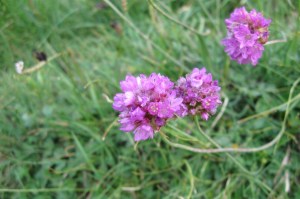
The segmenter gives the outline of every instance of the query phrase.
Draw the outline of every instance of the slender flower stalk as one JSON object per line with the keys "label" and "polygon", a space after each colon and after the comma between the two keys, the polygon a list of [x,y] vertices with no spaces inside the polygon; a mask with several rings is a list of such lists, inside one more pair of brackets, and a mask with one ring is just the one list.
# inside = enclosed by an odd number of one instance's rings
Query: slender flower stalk
{"label": "slender flower stalk", "polygon": [[199,124],[197,117],[195,117],[195,122],[198,129],[201,134],[209,141],[218,148],[205,149],[201,148],[197,148],[190,146],[172,142],[166,138],[168,137],[163,133],[161,133],[164,140],[169,144],[174,147],[198,153],[208,154],[215,153],[226,153],[230,152],[243,153],[253,153],[268,149],[278,143],[283,135],[286,129],[286,125],[288,117],[289,114],[291,110],[290,105],[292,102],[292,98],[294,91],[296,87],[300,82],[300,78],[298,78],[293,84],[290,90],[288,100],[286,104],[286,108],[284,118],[282,122],[281,130],[273,140],[263,145],[258,147],[248,148],[238,148],[240,147],[232,148],[224,148],[222,147],[217,143],[204,131],[202,129]]}

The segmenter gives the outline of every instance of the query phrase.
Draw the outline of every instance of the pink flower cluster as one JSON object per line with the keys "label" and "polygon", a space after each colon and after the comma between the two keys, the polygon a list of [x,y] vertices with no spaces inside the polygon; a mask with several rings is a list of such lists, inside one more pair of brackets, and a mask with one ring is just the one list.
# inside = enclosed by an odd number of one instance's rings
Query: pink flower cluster
{"label": "pink flower cluster", "polygon": [[187,108],[189,114],[193,115],[197,114],[201,114],[202,119],[208,120],[209,116],[214,114],[218,106],[222,103],[220,99],[220,95],[219,93],[221,89],[218,85],[218,81],[216,80],[213,81],[212,76],[209,72],[207,75],[205,68],[200,69],[194,68],[191,74],[186,75],[186,78],[181,77],[178,81],[176,88],[177,94],[183,98],[183,102]]}
{"label": "pink flower cluster", "polygon": [[183,106],[182,103],[182,98],[176,96],[176,92],[173,90],[174,84],[166,77],[159,74],[152,73],[149,77],[142,75],[136,77],[129,75],[127,75],[125,80],[120,82],[122,93],[118,93],[114,98],[113,108],[116,110],[121,112],[120,117],[121,130],[126,132],[133,131],[134,133],[134,138],[136,141],[145,140],[154,136],[154,131],[158,131],[161,126],[165,125],[167,119],[169,119],[175,116],[175,114],[182,115]]}
{"label": "pink flower cluster", "polygon": [[230,18],[225,20],[226,25],[228,33],[226,38],[221,42],[225,47],[225,51],[231,58],[231,59],[235,60],[240,64],[246,64],[251,63],[252,65],[256,65],[261,57],[264,49],[263,45],[268,41],[269,33],[268,28],[271,22],[271,19],[265,19],[262,14],[254,10],[253,10],[248,13],[244,7],[234,9],[234,12],[230,16]]}
{"label": "pink flower cluster", "polygon": [[121,130],[125,132],[129,132],[133,131],[135,141],[145,140],[153,137],[155,132],[159,131],[160,128],[166,124],[167,120],[177,117],[182,117],[190,114],[194,115],[199,113],[203,119],[207,120],[209,116],[215,113],[217,106],[221,104],[219,92],[220,88],[217,81],[213,81],[211,74],[206,74],[206,70],[204,67],[200,70],[196,68],[191,72],[193,73],[187,75],[186,78],[180,78],[178,81],[178,85],[175,86],[173,82],[167,77],[159,74],[153,73],[148,77],[144,75],[140,75],[136,77],[129,75],[126,76],[125,80],[120,82],[122,93],[115,94],[113,108],[120,112],[119,119],[120,117]]}

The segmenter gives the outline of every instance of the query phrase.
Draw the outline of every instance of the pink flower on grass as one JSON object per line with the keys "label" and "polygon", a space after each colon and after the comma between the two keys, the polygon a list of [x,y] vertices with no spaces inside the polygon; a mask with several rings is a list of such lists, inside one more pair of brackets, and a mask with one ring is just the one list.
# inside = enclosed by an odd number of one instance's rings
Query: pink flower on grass
{"label": "pink flower on grass", "polygon": [[217,107],[221,104],[220,95],[220,88],[217,81],[212,79],[212,75],[206,72],[205,68],[200,69],[194,68],[192,72],[186,75],[186,78],[181,77],[177,82],[177,86],[166,77],[159,74],[153,73],[148,77],[144,75],[140,75],[136,77],[129,75],[126,76],[125,80],[120,82],[122,93],[117,93],[114,98],[113,107],[116,110],[120,112],[119,118],[119,122],[121,125],[120,130],[127,132],[133,132],[135,141],[147,140],[154,137],[155,132],[159,131],[160,128],[165,125],[168,120],[177,116],[182,117],[189,114],[193,115],[200,114],[202,119],[206,120],[216,112]]}
{"label": "pink flower on grass", "polygon": [[263,45],[268,41],[269,33],[268,28],[271,22],[271,19],[265,19],[262,14],[254,10],[247,12],[245,7],[235,9],[230,16],[230,18],[225,20],[226,25],[227,29],[227,37],[221,41],[225,48],[225,52],[230,56],[232,60],[236,60],[240,64],[249,64],[256,65],[261,57],[264,49]]}
{"label": "pink flower on grass", "polygon": [[212,75],[210,73],[206,73],[206,68],[203,67],[202,69],[194,68],[192,72],[186,75],[186,78],[181,77],[177,82],[176,88],[177,95],[183,98],[183,103],[185,107],[187,113],[193,115],[200,114],[203,120],[208,120],[209,116],[215,113],[218,106],[222,103],[220,97],[220,92],[221,88],[218,85],[218,81],[212,79]]}
{"label": "pink flower on grass", "polygon": [[175,117],[175,115],[181,116],[183,115],[182,106],[182,98],[176,96],[175,90],[173,89],[174,85],[168,78],[159,74],[152,73],[149,77],[142,75],[136,77],[129,75],[127,75],[125,80],[120,82],[122,93],[115,94],[113,108],[120,112],[119,119],[121,126],[120,130],[127,132],[133,131],[135,141],[146,140],[153,137],[155,132],[165,125],[166,121],[171,118]]}

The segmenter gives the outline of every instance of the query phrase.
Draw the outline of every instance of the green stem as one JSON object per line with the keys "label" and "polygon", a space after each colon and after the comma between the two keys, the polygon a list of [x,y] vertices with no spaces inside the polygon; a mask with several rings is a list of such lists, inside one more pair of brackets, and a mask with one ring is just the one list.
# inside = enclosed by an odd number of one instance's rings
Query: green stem
{"label": "green stem", "polygon": [[[219,149],[222,149],[222,147],[209,136],[202,130],[199,124],[198,120],[198,116],[195,116],[195,122],[198,129],[201,134],[214,145]],[[232,155],[226,152],[225,154],[240,168],[243,172],[251,176],[252,175],[254,175],[244,167],[242,166],[240,162],[235,159]]]}

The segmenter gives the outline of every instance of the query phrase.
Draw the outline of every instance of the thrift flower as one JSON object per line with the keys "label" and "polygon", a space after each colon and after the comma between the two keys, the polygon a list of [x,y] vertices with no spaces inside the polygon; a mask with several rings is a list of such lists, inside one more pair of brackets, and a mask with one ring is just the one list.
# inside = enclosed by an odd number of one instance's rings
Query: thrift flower
{"label": "thrift flower", "polygon": [[227,29],[227,37],[221,41],[225,47],[225,51],[231,58],[231,59],[235,60],[240,64],[246,64],[251,63],[252,65],[256,65],[261,57],[264,49],[263,45],[268,41],[269,33],[268,28],[271,22],[271,19],[265,19],[262,14],[254,10],[247,12],[245,7],[235,9],[230,16],[230,18],[225,20],[226,25]]}
{"label": "thrift flower", "polygon": [[114,109],[120,112],[119,119],[121,126],[120,130],[127,132],[133,131],[135,141],[146,140],[153,137],[155,132],[165,125],[166,121],[171,118],[176,117],[174,115],[183,116],[185,106],[182,105],[183,98],[177,96],[174,88],[174,83],[169,80],[169,78],[159,74],[153,73],[148,77],[142,74],[137,77],[129,75],[126,76],[125,80],[120,82],[122,93],[115,94],[113,105]]}
{"label": "thrift flower", "polygon": [[203,120],[208,120],[209,116],[215,113],[218,106],[222,103],[220,99],[220,92],[221,88],[218,85],[218,81],[212,79],[212,75],[210,73],[206,73],[206,69],[204,66],[202,69],[194,68],[192,72],[186,75],[186,78],[182,77],[178,80],[175,88],[178,96],[183,97],[183,103],[185,107],[186,113],[194,115],[196,114],[200,114]]}

